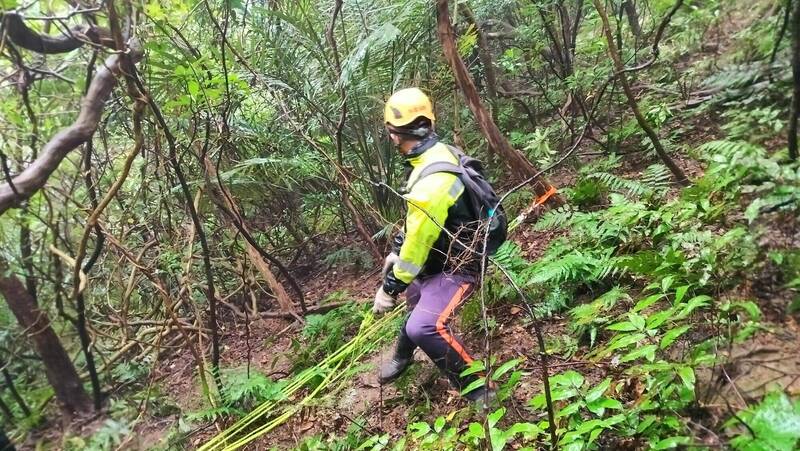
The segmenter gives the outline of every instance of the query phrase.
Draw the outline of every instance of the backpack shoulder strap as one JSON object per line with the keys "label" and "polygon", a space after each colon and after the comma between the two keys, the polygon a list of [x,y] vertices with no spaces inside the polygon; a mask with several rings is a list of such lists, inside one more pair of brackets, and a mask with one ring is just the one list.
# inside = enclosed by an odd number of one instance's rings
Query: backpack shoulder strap
{"label": "backpack shoulder strap", "polygon": [[462,167],[453,163],[441,161],[437,162],[434,162],[423,168],[422,170],[412,185],[407,189],[412,190],[413,186],[420,182],[421,180],[429,175],[436,173],[443,172],[451,173],[457,176],[463,173]]}
{"label": "backpack shoulder strap", "polygon": [[445,144],[448,149],[459,162],[461,159],[461,157],[465,156],[465,154],[462,149],[456,146],[449,144]]}

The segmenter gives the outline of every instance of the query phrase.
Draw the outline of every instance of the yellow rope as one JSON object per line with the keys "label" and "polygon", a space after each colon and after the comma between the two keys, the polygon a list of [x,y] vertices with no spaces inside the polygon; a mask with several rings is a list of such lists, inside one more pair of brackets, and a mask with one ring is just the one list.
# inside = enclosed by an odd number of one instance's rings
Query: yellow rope
{"label": "yellow rope", "polygon": [[[403,308],[398,306],[394,311],[377,320],[370,314],[363,319],[359,332],[355,337],[324,359],[319,364],[300,373],[281,391],[281,401],[272,400],[266,401],[225,430],[221,432],[199,448],[198,451],[230,451],[238,449],[274,429],[285,422],[313,399],[329,385],[347,374],[342,367],[346,362],[348,368],[371,350],[369,344],[377,343],[380,337],[384,335],[392,321],[398,317]],[[282,401],[286,401],[315,376],[321,374],[325,374],[323,381],[310,393],[299,402],[285,408],[282,414],[248,432],[244,432],[247,427],[268,416],[277,408]]]}

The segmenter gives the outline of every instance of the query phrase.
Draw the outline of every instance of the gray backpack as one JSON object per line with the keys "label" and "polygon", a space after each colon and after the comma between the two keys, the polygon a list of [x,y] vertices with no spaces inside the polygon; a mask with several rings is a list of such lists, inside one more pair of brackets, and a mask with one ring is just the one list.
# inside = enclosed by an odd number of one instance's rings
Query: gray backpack
{"label": "gray backpack", "polygon": [[467,204],[475,220],[490,220],[488,240],[486,247],[488,256],[494,254],[507,237],[507,217],[502,206],[498,205],[500,199],[484,176],[482,163],[478,160],[467,155],[457,147],[447,145],[448,149],[459,161],[458,165],[448,162],[434,162],[423,169],[417,178],[417,182],[428,175],[440,172],[451,173],[459,177],[464,185]]}

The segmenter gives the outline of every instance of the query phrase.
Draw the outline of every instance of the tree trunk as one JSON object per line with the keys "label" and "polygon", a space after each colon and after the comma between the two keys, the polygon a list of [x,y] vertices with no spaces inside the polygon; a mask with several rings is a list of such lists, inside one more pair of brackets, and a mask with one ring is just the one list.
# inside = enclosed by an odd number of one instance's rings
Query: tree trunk
{"label": "tree trunk", "polygon": [[497,96],[496,88],[497,84],[497,78],[494,66],[494,63],[488,41],[485,35],[481,29],[472,11],[467,4],[461,4],[458,9],[464,16],[470,24],[474,25],[477,35],[478,55],[484,70],[484,77],[486,84],[486,93],[491,101],[494,102]]}
{"label": "tree trunk", "polygon": [[101,409],[103,397],[102,388],[97,370],[94,356],[92,339],[89,334],[87,323],[85,298],[82,292],[77,295],[75,307],[77,312],[74,324],[78,334],[87,369],[89,374],[92,391],[93,408],[97,411]]}
{"label": "tree trunk", "polygon": [[91,409],[91,402],[83,386],[76,370],[70,358],[50,324],[49,319],[45,312],[38,307],[35,299],[30,296],[22,282],[14,275],[7,275],[8,268],[4,261],[0,261],[0,292],[22,328],[32,341],[35,349],[41,358],[44,366],[46,376],[63,408],[69,412],[85,412]]}
{"label": "tree trunk", "polygon": [[[791,22],[792,30],[792,68],[794,84],[793,94],[793,98],[790,111],[790,115],[788,127],[788,146],[790,159],[794,161],[798,160],[798,115],[800,115],[800,0],[794,0]],[[787,4],[787,9],[791,6]]]}
{"label": "tree trunk", "polygon": [[623,89],[628,103],[638,123],[650,140],[656,152],[661,158],[664,163],[671,171],[680,185],[685,186],[689,184],[687,178],[683,172],[671,158],[664,149],[656,133],[639,109],[636,99],[625,74],[625,69],[615,43],[606,10],[600,0],[593,0],[595,6],[601,18],[608,46],[608,50],[613,62],[616,73],[615,75]]}
{"label": "tree trunk", "polygon": [[[437,0],[437,32],[442,45],[445,56],[454,74],[455,81],[477,121],[482,133],[493,151],[500,155],[513,174],[522,179],[530,178],[536,175],[539,171],[526,157],[512,148],[495,123],[486,109],[481,102],[476,88],[468,73],[466,68],[457,51],[453,30],[450,20],[448,0]],[[534,180],[533,188],[537,196],[542,196],[546,195],[550,187],[545,178],[540,176]],[[553,196],[555,202],[563,203],[558,196]]]}
{"label": "tree trunk", "polygon": [[32,244],[31,239],[30,227],[27,223],[23,223],[20,230],[20,249],[22,260],[22,265],[25,271],[25,282],[26,288],[30,295],[35,299],[37,298],[36,280],[34,276]]}
{"label": "tree trunk", "polygon": [[[207,184],[210,188],[209,192],[215,204],[221,207],[225,206],[221,215],[224,222],[232,226],[231,221],[236,220],[240,226],[241,232],[252,236],[248,228],[244,223],[238,207],[234,202],[226,187],[220,184],[215,184],[210,180],[217,179],[217,170],[207,157],[204,161],[208,177]],[[248,256],[259,273],[264,279],[278,302],[282,311],[296,317],[296,313],[291,300],[286,290],[273,274],[261,253],[251,242],[245,239],[246,251]],[[224,217],[226,210],[235,218],[233,219]],[[300,298],[300,303],[303,311],[305,311],[304,299]]]}
{"label": "tree trunk", "polygon": [[632,33],[636,39],[637,44],[641,37],[642,31],[639,20],[639,16],[634,3],[632,0],[626,0],[622,3],[621,7],[624,11],[627,17],[628,22],[631,29]]}

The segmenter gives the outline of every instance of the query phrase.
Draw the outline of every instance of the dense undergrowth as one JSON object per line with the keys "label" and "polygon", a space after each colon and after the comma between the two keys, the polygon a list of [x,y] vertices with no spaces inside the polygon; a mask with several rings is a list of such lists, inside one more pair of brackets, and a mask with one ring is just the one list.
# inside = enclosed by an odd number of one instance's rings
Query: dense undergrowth
{"label": "dense undergrowth", "polygon": [[[799,438],[800,404],[793,404],[778,392],[768,395],[764,403],[742,412],[724,412],[720,418],[710,414],[703,388],[712,382],[699,379],[698,374],[726,363],[724,350],[768,328],[756,299],[741,297],[736,288],[765,265],[778,264],[789,287],[797,286],[798,268],[789,262],[797,258],[798,249],[764,251],[757,244],[764,233],[771,233],[765,221],[796,216],[796,205],[788,206],[784,201],[800,195],[800,174],[796,165],[781,165],[782,153],[768,157],[764,148],[744,142],[714,141],[698,146],[697,154],[708,163],[705,174],[675,196],[668,196],[662,177],[629,180],[595,169],[619,164],[606,158],[581,168],[585,176],[577,185],[592,183],[594,199],[584,198],[581,188],[571,189],[572,202],[585,208],[567,207],[547,213],[534,228],[538,231],[559,230],[566,232],[549,244],[543,256],[536,262],[527,261],[513,242],[501,249],[495,259],[528,293],[541,317],[564,313],[569,319],[569,328],[562,337],[549,337],[548,351],[566,359],[579,359],[597,367],[586,376],[572,369],[550,377],[558,427],[559,445],[562,449],[655,448],[714,445],[704,431],[715,431],[737,449],[790,449]],[[466,422],[453,414],[428,422],[411,423],[407,437],[388,447],[398,437],[378,436],[365,441],[361,449],[401,448],[416,449],[446,449],[488,446],[496,451],[511,442],[537,449],[548,441],[544,394],[539,394],[527,401],[525,417],[540,420],[521,422],[504,421],[508,409],[501,407],[482,421]],[[496,274],[489,286],[489,303],[515,302],[517,293]],[[512,370],[511,385],[537,375],[513,370],[517,360],[496,370],[499,377]],[[739,416],[757,419],[749,425],[759,430],[748,432]],[[791,311],[797,308],[797,301],[780,307]],[[659,168],[649,167],[648,173],[664,173]]]}
{"label": "dense undergrowth", "polygon": [[[728,349],[772,328],[762,312],[763,301],[750,297],[740,287],[768,267],[778,270],[788,290],[798,287],[798,248],[768,249],[758,243],[773,231],[770,221],[796,221],[800,184],[799,166],[785,164],[783,152],[770,154],[762,146],[742,141],[711,141],[697,146],[692,153],[705,164],[704,174],[688,188],[671,192],[663,166],[649,166],[637,181],[613,174],[623,165],[618,157],[603,157],[580,167],[581,178],[568,190],[570,205],[544,214],[532,229],[536,232],[560,231],[535,262],[525,258],[519,245],[509,241],[493,259],[498,268],[487,282],[486,304],[491,308],[519,301],[517,293],[504,278],[508,273],[532,301],[533,313],[544,321],[563,314],[570,326],[560,335],[547,337],[547,352],[561,360],[585,363],[581,370],[555,371],[550,378],[560,449],[666,449],[678,446],[717,446],[727,442],[736,449],[791,449],[799,438],[800,404],[789,400],[776,385],[763,401],[739,412],[712,407],[711,376],[728,362]],[[427,449],[486,448],[498,450],[509,444],[539,449],[549,442],[545,396],[541,391],[512,412],[499,405],[484,419],[463,408],[434,419],[410,422],[406,436],[382,434],[371,436],[355,425],[345,438],[316,437],[305,440],[299,449]],[[309,321],[302,336],[317,338],[315,344],[296,356],[301,359],[342,343],[346,317],[354,318],[352,306]],[[536,380],[538,372],[520,369],[521,359],[493,363],[492,379],[500,384],[500,403],[509,400],[522,380]],[[465,307],[462,324],[469,329],[482,325],[477,299]],[[791,302],[775,299],[770,307],[790,314],[798,309],[798,296]],[[491,317],[489,333],[504,319]]]}
{"label": "dense undergrowth", "polygon": [[[800,438],[800,404],[787,398],[780,385],[768,385],[769,393],[760,404],[757,395],[744,410],[719,407],[710,388],[731,357],[729,349],[780,326],[781,319],[800,308],[796,243],[790,247],[764,245],[776,231],[773,222],[797,225],[800,173],[798,164],[787,164],[784,152],[768,152],[759,142],[770,133],[771,123],[757,118],[748,124],[751,140],[743,141],[741,117],[728,101],[726,116],[739,118],[722,126],[730,139],[685,145],[690,155],[703,163],[704,170],[689,189],[671,190],[666,168],[657,164],[646,167],[636,179],[618,175],[621,169],[633,173],[620,156],[601,157],[580,166],[577,182],[567,189],[570,205],[544,214],[532,229],[538,233],[558,231],[537,261],[527,261],[517,243],[507,243],[493,260],[501,269],[490,278],[484,302],[491,308],[521,301],[505,279],[507,273],[525,291],[535,315],[545,321],[558,315],[567,318],[569,326],[561,335],[547,337],[547,352],[566,361],[584,362],[584,370],[559,371],[550,377],[560,449],[621,449],[730,446],[736,449],[793,449]],[[368,437],[356,428],[344,439],[312,438],[299,449],[501,449],[510,444],[541,450],[549,441],[545,396],[539,392],[511,413],[508,406],[492,411],[485,419],[456,409],[433,420],[412,421],[405,436],[379,435]],[[777,272],[789,298],[760,299],[744,288],[766,270]],[[520,359],[493,363],[504,390],[513,391],[522,380],[536,380],[538,373],[519,369]],[[480,303],[476,300],[464,307],[464,325],[481,328]],[[503,318],[488,318],[489,335]],[[762,116],[758,108],[743,115]],[[765,320],[763,307],[774,313]]]}
{"label": "dense undergrowth", "polygon": [[[510,194],[504,206],[514,220],[513,236],[492,259],[484,285],[462,308],[458,325],[475,353],[485,357],[469,369],[498,385],[498,402],[487,412],[477,412],[446,386],[430,363],[415,365],[390,388],[379,389],[373,377],[403,313],[373,317],[366,296],[374,291],[377,257],[402,219],[402,200],[384,186],[400,186],[401,160],[382,133],[382,99],[397,86],[420,85],[436,99],[439,135],[481,158],[501,193],[513,186],[513,168],[483,146],[484,138],[440,54],[433,1],[334,1],[204,2],[176,0],[125,6],[147,53],[138,73],[149,95],[113,98],[95,139],[58,169],[43,190],[0,218],[0,279],[9,274],[30,285],[83,382],[100,406],[63,423],[40,357],[31,353],[28,333],[4,305],[0,306],[3,428],[22,447],[71,450],[293,448],[301,450],[701,449],[792,450],[800,443],[800,417],[795,366],[773,378],[758,374],[755,388],[739,390],[737,383],[749,375],[738,366],[760,352],[796,365],[800,298],[800,166],[789,159],[784,140],[791,79],[788,38],[775,42],[791,1],[606,1],[625,64],[636,65],[653,56],[654,65],[628,73],[640,109],[670,155],[690,175],[689,187],[679,186],[620,93],[595,2],[451,1],[459,52],[494,120],[525,157],[540,168],[561,162],[546,174],[565,198],[565,207],[530,210],[537,196],[528,186]],[[101,66],[90,53],[43,56],[2,47],[3,89],[26,94],[0,103],[3,162],[16,171],[34,159],[42,140],[70,122],[87,75]],[[162,125],[150,109],[139,132],[145,144],[125,180],[122,159],[135,139],[134,107],[148,96],[165,113]],[[28,15],[62,13],[74,22],[93,11],[75,12],[71,2],[31,2]],[[119,190],[93,225],[85,218],[118,179]],[[571,14],[579,18],[565,56],[553,55],[570,33],[553,33],[549,26],[569,27]],[[649,54],[654,32],[676,4],[656,57]],[[536,330],[543,334],[551,402],[546,397]],[[90,263],[76,270],[72,259],[83,238]],[[43,78],[7,85],[6,69]],[[61,78],[31,69],[33,63],[63,67]],[[770,352],[775,342],[794,343],[794,352]],[[108,2],[98,2],[100,25],[106,26]],[[622,5],[639,5],[635,22]],[[272,258],[257,269],[255,254]],[[66,85],[75,91],[73,100],[63,100]],[[281,305],[279,287],[292,299]],[[216,363],[212,343],[222,345]],[[188,176],[183,187],[176,166]],[[92,364],[99,375],[90,386]]]}

